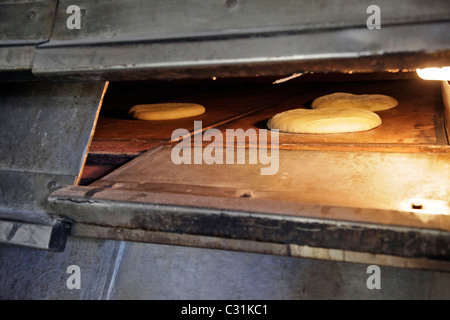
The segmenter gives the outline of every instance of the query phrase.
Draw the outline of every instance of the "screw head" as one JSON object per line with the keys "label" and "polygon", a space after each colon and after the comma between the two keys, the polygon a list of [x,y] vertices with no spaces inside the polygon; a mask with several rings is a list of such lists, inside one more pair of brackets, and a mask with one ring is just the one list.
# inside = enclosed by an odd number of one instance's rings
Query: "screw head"
{"label": "screw head", "polygon": [[36,16],[36,12],[32,10],[28,12],[26,16],[27,18],[27,19],[31,20],[35,18]]}
{"label": "screw head", "polygon": [[51,181],[47,184],[47,188],[52,191],[52,190],[56,190],[59,186],[59,184],[55,181]]}

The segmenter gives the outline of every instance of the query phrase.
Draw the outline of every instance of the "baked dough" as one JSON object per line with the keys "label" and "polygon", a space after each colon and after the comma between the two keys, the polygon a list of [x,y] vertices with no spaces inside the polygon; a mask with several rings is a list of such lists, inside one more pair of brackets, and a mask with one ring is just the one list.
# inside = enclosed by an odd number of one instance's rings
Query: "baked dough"
{"label": "baked dough", "polygon": [[363,94],[359,95],[347,93],[338,92],[320,97],[314,100],[311,105],[312,109],[333,108],[360,108],[376,112],[377,111],[387,110],[393,108],[398,105],[398,101],[394,98],[386,95],[374,94]]}
{"label": "baked dough", "polygon": [[294,109],[279,113],[275,115],[268,121],[267,126],[271,129],[278,129],[279,131],[293,133],[306,133],[321,134],[340,133],[364,131],[372,129],[382,124],[382,122],[379,116],[373,112],[368,110],[355,108],[328,108],[326,109]]}
{"label": "baked dough", "polygon": [[197,116],[202,114],[205,112],[205,108],[201,105],[193,103],[162,103],[160,104],[144,104],[136,105],[131,108],[128,113],[132,118],[140,120],[165,120],[178,119]]}

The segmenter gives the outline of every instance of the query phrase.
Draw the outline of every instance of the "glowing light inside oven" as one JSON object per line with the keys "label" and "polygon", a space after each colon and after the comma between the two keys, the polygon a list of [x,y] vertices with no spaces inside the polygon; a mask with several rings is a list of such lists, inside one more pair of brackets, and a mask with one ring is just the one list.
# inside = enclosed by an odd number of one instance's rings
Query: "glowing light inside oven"
{"label": "glowing light inside oven", "polygon": [[416,71],[419,76],[423,79],[428,80],[450,80],[450,67],[443,67],[441,68],[431,68],[417,69]]}

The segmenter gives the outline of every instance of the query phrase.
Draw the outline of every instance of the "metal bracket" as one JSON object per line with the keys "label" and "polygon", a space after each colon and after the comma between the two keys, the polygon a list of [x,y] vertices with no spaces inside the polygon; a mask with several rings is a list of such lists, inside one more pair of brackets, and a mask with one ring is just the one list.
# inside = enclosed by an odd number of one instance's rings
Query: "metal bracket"
{"label": "metal bracket", "polygon": [[45,249],[53,251],[63,251],[65,248],[67,238],[70,232],[71,225],[69,223],[57,220],[51,225],[34,224],[15,221],[0,220],[0,243],[14,245],[30,247],[40,249]]}

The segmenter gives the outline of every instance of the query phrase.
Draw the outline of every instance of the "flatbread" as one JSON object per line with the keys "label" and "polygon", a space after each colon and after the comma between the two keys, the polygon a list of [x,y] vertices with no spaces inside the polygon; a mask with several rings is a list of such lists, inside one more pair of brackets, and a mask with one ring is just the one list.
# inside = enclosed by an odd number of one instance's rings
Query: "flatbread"
{"label": "flatbread", "polygon": [[359,95],[347,93],[338,92],[320,97],[314,100],[311,105],[312,109],[333,108],[360,108],[376,112],[377,111],[387,110],[393,108],[398,105],[398,101],[394,98],[386,95],[374,94],[363,94]]}
{"label": "flatbread", "polygon": [[140,120],[168,120],[185,118],[197,116],[202,114],[205,112],[205,108],[202,105],[193,103],[162,103],[160,104],[144,104],[136,105],[131,108],[128,113],[132,118]]}
{"label": "flatbread", "polygon": [[382,122],[379,116],[373,112],[368,110],[355,108],[329,108],[325,109],[292,109],[275,115],[268,121],[267,126],[271,129],[278,129],[279,131],[291,133],[305,133],[320,134],[341,133],[365,131],[370,130],[382,124]]}

